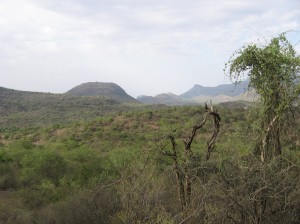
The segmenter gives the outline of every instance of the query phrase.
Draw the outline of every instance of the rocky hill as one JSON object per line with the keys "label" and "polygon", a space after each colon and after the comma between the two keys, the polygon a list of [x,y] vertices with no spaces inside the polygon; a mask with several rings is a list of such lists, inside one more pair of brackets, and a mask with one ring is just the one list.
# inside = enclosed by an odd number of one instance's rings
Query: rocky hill
{"label": "rocky hill", "polygon": [[142,103],[147,104],[155,104],[174,105],[182,105],[191,104],[191,102],[176,95],[171,93],[162,93],[164,94],[160,94],[153,97],[151,96],[141,96],[137,97],[137,100]]}
{"label": "rocky hill", "polygon": [[190,99],[201,96],[216,96],[221,95],[228,96],[232,97],[240,95],[246,92],[249,84],[249,83],[248,79],[247,81],[243,81],[237,84],[226,84],[220,85],[213,87],[205,87],[200,85],[196,85],[192,88],[186,92],[179,96],[186,99]]}
{"label": "rocky hill", "polygon": [[121,87],[114,83],[93,82],[87,82],[89,83],[84,83],[77,86],[65,93],[69,95],[80,96],[100,96],[105,97],[121,102],[137,102],[134,98],[128,95]]}
{"label": "rocky hill", "polygon": [[229,102],[240,101],[253,101],[258,97],[253,93],[248,91],[249,80],[247,80],[237,84],[225,84],[214,87],[205,87],[200,85],[196,85],[192,88],[186,92],[180,95],[179,96],[171,93],[167,93],[156,95],[155,97],[149,96],[140,96],[136,99],[140,102],[146,104],[155,104],[176,105],[199,104],[203,104],[211,99],[215,103]]}

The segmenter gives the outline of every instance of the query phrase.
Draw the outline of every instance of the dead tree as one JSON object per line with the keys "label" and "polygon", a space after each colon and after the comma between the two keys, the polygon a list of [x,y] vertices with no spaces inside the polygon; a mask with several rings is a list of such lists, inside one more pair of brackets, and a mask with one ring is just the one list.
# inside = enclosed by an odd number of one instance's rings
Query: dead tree
{"label": "dead tree", "polygon": [[161,144],[159,147],[163,154],[170,157],[173,161],[173,165],[177,183],[178,193],[179,199],[181,206],[182,211],[186,212],[188,208],[191,201],[192,185],[193,181],[193,177],[191,172],[193,165],[193,163],[196,159],[192,150],[192,144],[199,131],[206,123],[209,118],[212,119],[213,130],[210,138],[207,142],[206,153],[206,161],[210,159],[210,155],[215,148],[215,142],[219,132],[221,118],[217,111],[216,111],[211,102],[211,106],[209,109],[205,103],[205,108],[204,117],[199,123],[193,126],[192,130],[190,135],[183,140],[184,148],[179,151],[175,138],[173,135],[164,136],[165,139],[169,140],[171,148],[165,145]]}

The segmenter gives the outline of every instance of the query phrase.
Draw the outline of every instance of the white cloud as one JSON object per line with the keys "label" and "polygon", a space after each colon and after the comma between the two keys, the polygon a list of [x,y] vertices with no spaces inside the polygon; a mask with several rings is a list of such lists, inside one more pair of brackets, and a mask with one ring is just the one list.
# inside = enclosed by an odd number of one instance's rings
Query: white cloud
{"label": "white cloud", "polygon": [[233,51],[248,42],[271,37],[289,29],[300,30],[300,5],[298,0],[283,1],[285,0],[266,1],[252,0],[203,0],[199,1],[193,0],[129,0],[125,1],[119,0],[1,0],[0,5],[0,46],[1,86],[20,89],[57,92],[63,92],[82,82],[93,81],[112,81],[121,85],[131,95],[149,94],[153,95],[163,92],[174,92],[178,94],[183,92],[197,83],[204,85],[215,85],[224,83],[223,66]]}

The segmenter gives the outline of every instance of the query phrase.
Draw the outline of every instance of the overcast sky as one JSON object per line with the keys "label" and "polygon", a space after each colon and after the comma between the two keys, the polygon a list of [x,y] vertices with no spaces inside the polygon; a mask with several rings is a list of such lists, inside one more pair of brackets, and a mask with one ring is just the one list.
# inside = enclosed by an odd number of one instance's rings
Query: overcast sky
{"label": "overcast sky", "polygon": [[245,44],[259,39],[264,40],[288,30],[296,30],[290,35],[293,41],[300,41],[300,0],[0,0],[0,86],[15,89],[58,93],[62,93],[83,82],[114,82],[121,86],[129,94],[135,97],[139,95],[154,95],[165,92],[171,92],[178,94],[185,92],[197,84],[208,86],[214,86],[229,82],[223,73],[224,64],[233,52]]}

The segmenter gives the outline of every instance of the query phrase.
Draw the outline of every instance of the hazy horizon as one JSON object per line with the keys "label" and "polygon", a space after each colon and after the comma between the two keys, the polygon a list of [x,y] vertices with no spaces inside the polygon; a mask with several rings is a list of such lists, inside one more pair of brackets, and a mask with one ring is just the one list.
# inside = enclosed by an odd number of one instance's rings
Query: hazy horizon
{"label": "hazy horizon", "polygon": [[[153,95],[147,95],[143,94],[135,96],[132,95],[128,93],[128,92],[125,88],[121,86],[117,83],[114,83],[120,86],[127,94],[135,98],[142,96],[155,96],[161,94],[173,94],[180,95],[185,93],[194,87],[195,86],[200,84],[195,84],[188,89],[181,93],[175,94],[177,93],[168,92],[164,91]],[[85,83],[80,83],[77,85],[72,87],[64,92],[50,92],[46,90],[42,91],[44,90],[39,91],[29,90],[14,89],[9,87],[4,86],[0,86],[1,87],[9,89],[11,89],[19,91],[39,92],[44,93],[62,94],[63,94],[67,92],[73,88],[82,84],[84,84]],[[215,85],[217,86],[202,86],[205,87],[216,87],[220,85]],[[101,83],[113,83],[111,82],[98,82]],[[87,83],[91,83],[89,82],[84,82]],[[97,82],[99,81],[94,81]],[[224,84],[219,84],[222,85]]]}

